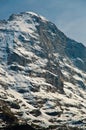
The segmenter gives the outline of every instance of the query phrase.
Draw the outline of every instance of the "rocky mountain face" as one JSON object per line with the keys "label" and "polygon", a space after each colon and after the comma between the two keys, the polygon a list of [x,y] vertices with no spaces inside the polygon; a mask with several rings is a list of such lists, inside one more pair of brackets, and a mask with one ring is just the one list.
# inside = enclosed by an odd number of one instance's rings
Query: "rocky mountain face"
{"label": "rocky mountain face", "polygon": [[7,129],[4,127],[8,127],[24,124],[31,125],[34,129],[58,130],[62,129],[67,130],[81,130],[79,129],[85,130],[86,128],[86,69],[86,47],[82,44],[70,39],[63,34],[53,23],[47,20],[43,17],[34,13],[30,12],[26,12],[15,15],[13,15],[6,21],[0,21],[0,129]]}

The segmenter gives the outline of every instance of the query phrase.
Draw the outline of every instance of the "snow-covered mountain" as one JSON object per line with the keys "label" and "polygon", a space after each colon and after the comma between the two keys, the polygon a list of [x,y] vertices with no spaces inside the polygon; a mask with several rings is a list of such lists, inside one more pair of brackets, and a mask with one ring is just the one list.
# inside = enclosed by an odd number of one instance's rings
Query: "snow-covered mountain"
{"label": "snow-covered mountain", "polygon": [[63,129],[68,130],[81,128],[84,130],[86,129],[86,47],[82,44],[70,39],[63,34],[54,24],[43,17],[34,13],[30,12],[25,12],[16,15],[12,15],[7,21],[0,21],[0,128],[11,125],[16,124],[22,124],[26,123],[38,129],[54,130],[58,130]]}

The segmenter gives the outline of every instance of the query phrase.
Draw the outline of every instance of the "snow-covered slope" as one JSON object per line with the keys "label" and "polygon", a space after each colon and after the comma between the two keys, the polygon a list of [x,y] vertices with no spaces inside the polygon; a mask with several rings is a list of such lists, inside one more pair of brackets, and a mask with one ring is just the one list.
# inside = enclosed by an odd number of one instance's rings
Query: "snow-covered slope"
{"label": "snow-covered slope", "polygon": [[41,16],[31,12],[21,13],[16,15],[12,15],[7,21],[0,21],[0,128],[10,124],[22,123],[26,123],[34,127],[43,129],[43,128],[47,129],[58,130],[61,126],[63,129],[64,125],[66,128],[71,127],[75,127],[85,129],[86,127],[86,68],[86,48],[82,44],[68,38],[52,23]]}

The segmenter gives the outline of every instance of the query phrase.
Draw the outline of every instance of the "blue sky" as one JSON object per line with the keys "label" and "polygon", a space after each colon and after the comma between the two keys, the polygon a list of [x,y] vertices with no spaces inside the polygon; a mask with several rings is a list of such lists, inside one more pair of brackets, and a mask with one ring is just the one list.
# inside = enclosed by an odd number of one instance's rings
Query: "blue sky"
{"label": "blue sky", "polygon": [[86,24],[86,0],[0,0],[0,19],[6,19],[13,13],[17,13],[27,11],[32,11],[36,13],[40,14],[44,16],[51,21],[55,23],[58,28],[62,31],[69,37],[85,44],[83,45],[86,45],[86,28],[85,30]]}

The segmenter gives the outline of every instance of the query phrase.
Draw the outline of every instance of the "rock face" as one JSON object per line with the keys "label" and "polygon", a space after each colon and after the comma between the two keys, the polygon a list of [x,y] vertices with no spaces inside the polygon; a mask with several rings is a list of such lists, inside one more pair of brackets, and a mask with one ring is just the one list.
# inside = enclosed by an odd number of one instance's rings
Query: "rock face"
{"label": "rock face", "polygon": [[4,128],[7,126],[11,128],[13,125],[25,123],[31,125],[37,129],[50,129],[54,130],[65,129],[86,129],[86,121],[85,117],[86,113],[86,47],[82,44],[68,38],[51,22],[47,20],[43,17],[34,13],[30,12],[21,13],[16,15],[12,15],[7,21],[0,21],[0,128]]}

